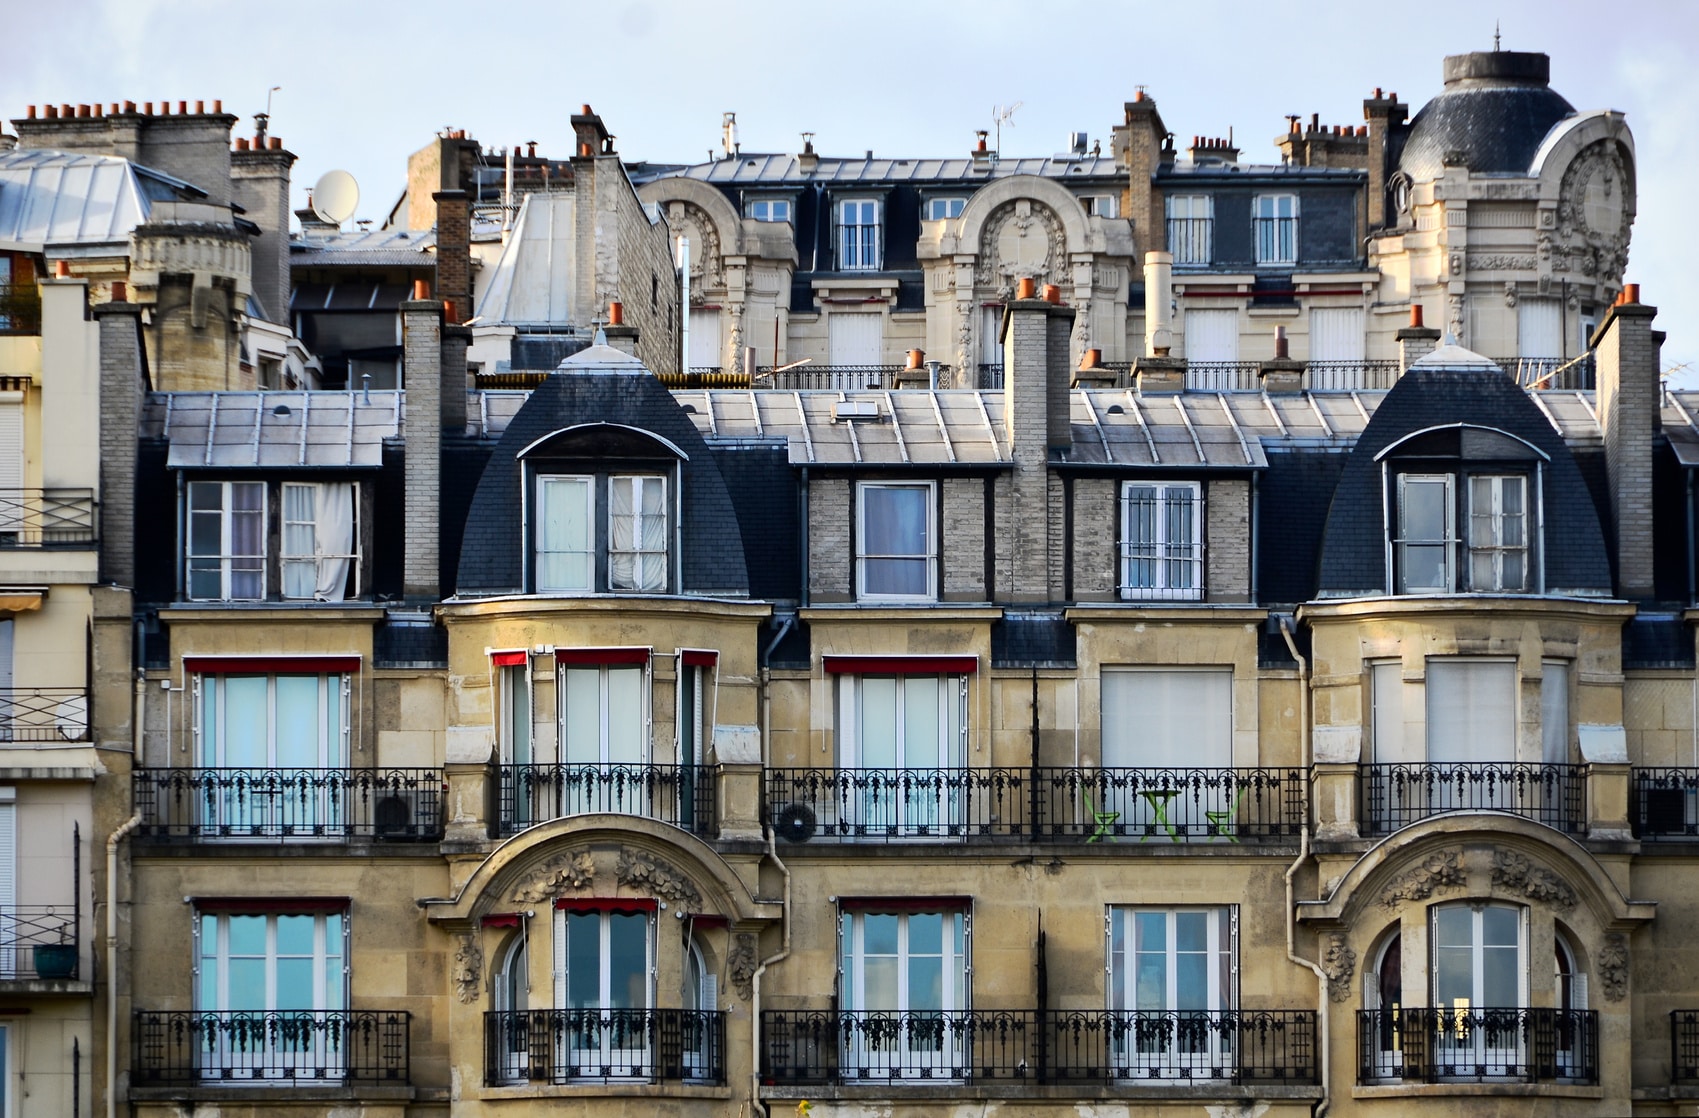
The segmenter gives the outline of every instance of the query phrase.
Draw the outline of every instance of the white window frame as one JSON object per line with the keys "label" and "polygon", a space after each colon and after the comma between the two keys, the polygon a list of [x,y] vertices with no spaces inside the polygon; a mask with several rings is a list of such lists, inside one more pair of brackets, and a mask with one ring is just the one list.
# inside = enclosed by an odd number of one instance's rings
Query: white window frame
{"label": "white window frame", "polygon": [[[1239,906],[1158,906],[1110,905],[1105,916],[1107,1009],[1113,1013],[1181,1014],[1191,1012],[1226,1015],[1237,1007],[1239,966]],[[1113,1062],[1117,1067],[1146,1070],[1233,1066],[1236,1062],[1229,1030],[1208,1028],[1193,1030],[1147,1030],[1128,1030],[1114,1043]],[[1199,954],[1179,950],[1177,931],[1181,915],[1202,915],[1205,919],[1205,955],[1203,1005],[1181,1006],[1179,963],[1181,955]],[[1160,1005],[1138,1006],[1141,955],[1161,955],[1164,989]],[[1139,928],[1145,915],[1163,917],[1164,941],[1158,950],[1142,950]],[[1205,1038],[1205,1049],[1181,1049],[1181,1039],[1199,1036]]]}
{"label": "white window frame", "polygon": [[[947,1023],[971,1009],[971,965],[972,919],[967,909],[951,908],[928,912],[841,911],[838,924],[840,985],[845,1011],[886,1013],[898,1023],[895,1037],[878,1037],[871,1029],[849,1029],[844,1035],[840,1067],[845,1080],[855,1079],[864,1069],[868,1080],[918,1079],[950,1081],[950,1070],[968,1067],[967,1032]],[[893,959],[896,972],[896,1006],[869,1006],[866,985],[868,956],[865,943],[866,919],[871,916],[898,920],[895,954],[872,957]],[[942,972],[940,1006],[914,1005],[912,981],[915,960],[936,957]],[[924,916],[942,919],[940,955],[917,955],[910,950],[910,926],[913,918]],[[928,1014],[937,1014],[942,1023],[938,1028],[926,1027]]]}
{"label": "white window frame", "polygon": [[[533,572],[535,589],[540,593],[591,593],[596,586],[595,500],[596,494],[596,478],[586,474],[538,473],[533,490],[535,497],[535,513],[533,528]],[[564,547],[553,551],[546,550],[544,535],[549,504],[552,499],[566,500],[571,498],[549,496],[549,489],[556,483],[581,484],[583,488],[585,539],[583,548]],[[558,554],[564,556],[583,556],[588,577],[581,583],[563,582],[557,584],[545,581],[545,556]]]}
{"label": "white window frame", "polygon": [[[634,1028],[610,1016],[602,1024],[562,1030],[554,1039],[556,1068],[585,1068],[586,1078],[644,1080],[652,1077],[653,1055],[647,1028]],[[612,993],[611,948],[613,940],[613,915],[638,915],[605,911],[593,913],[556,908],[553,923],[553,1002],[555,1009],[573,1012],[566,1004],[570,981],[568,937],[569,917],[597,916],[599,1005],[581,1007],[595,1022],[597,1009],[605,1013],[619,1009],[649,1011],[655,1007],[657,913],[642,912],[644,927],[643,1005],[614,1007]],[[581,1047],[573,1042],[588,1034],[594,1038],[595,1047]]]}
{"label": "white window frame", "polygon": [[[264,481],[221,480],[217,481],[190,481],[187,486],[185,516],[186,521],[184,583],[185,597],[197,601],[261,601],[267,597],[267,545],[269,533],[269,491]],[[232,542],[237,513],[232,506],[232,497],[238,487],[249,487],[260,494],[260,502],[257,513],[260,523],[258,554],[234,554]],[[219,552],[203,553],[195,550],[195,526],[197,518],[217,518],[219,526]],[[196,562],[216,561],[221,590],[217,596],[196,595],[195,590]],[[236,576],[256,573],[258,578],[258,594],[237,596],[233,592]],[[195,495],[208,489],[218,489],[219,503],[217,509],[195,509]],[[243,510],[242,515],[253,516],[255,510]]]}
{"label": "white window frame", "polygon": [[[1448,594],[1453,592],[1456,584],[1456,566],[1457,536],[1455,497],[1456,475],[1451,473],[1410,473],[1397,474],[1396,530],[1392,540],[1395,561],[1397,594]],[[1410,537],[1406,522],[1407,490],[1411,483],[1443,485],[1444,527],[1440,537]],[[1431,585],[1410,583],[1407,553],[1410,547],[1442,547],[1444,558],[1441,583]]]}
{"label": "white window frame", "polygon": [[[602,664],[561,664],[556,672],[558,754],[562,764],[572,766],[645,765],[650,763],[652,755],[652,719],[650,713],[650,673],[647,665],[622,663]],[[571,742],[568,737],[568,674],[574,672],[597,672],[598,714],[598,734],[595,760],[572,758]],[[611,759],[611,744],[615,718],[635,717],[639,743],[639,756],[635,761]],[[617,707],[612,698],[611,677],[612,672],[637,672],[640,709],[632,711]]]}
{"label": "white window frame", "polygon": [[[611,591],[665,594],[671,584],[671,508],[668,502],[670,487],[666,476],[655,474],[611,474],[608,478],[607,548],[608,584]],[[643,548],[645,515],[643,508],[645,491],[653,486],[660,487],[661,548],[657,550]],[[623,485],[631,486],[632,511],[628,516],[631,521],[631,548],[618,548],[614,546],[617,525],[622,518],[616,511],[615,490]],[[638,573],[646,566],[645,561],[659,557],[662,572],[659,586],[642,586]],[[615,580],[615,558],[628,556],[631,560],[633,576],[628,585]]]}
{"label": "white window frame", "polygon": [[1253,200],[1253,236],[1256,264],[1261,265],[1275,265],[1294,264],[1298,261],[1298,248],[1300,211],[1298,195],[1289,193],[1257,194]]}
{"label": "white window frame", "polygon": [[[880,271],[883,265],[882,204],[878,198],[839,198],[834,207],[837,223],[838,266],[840,271]],[[867,230],[864,234],[851,230]]]}
{"label": "white window frame", "polygon": [[1095,216],[1107,219],[1116,219],[1119,215],[1119,195],[1110,193],[1079,194],[1080,203],[1087,216]]}
{"label": "white window frame", "polygon": [[789,223],[792,219],[791,200],[779,198],[759,198],[751,200],[748,204],[748,216],[753,220],[764,223]]}
{"label": "white window frame", "polygon": [[[917,602],[936,601],[938,596],[937,483],[929,481],[904,481],[900,482],[858,482],[856,486],[856,538],[855,571],[856,593],[858,600],[869,601]],[[865,540],[867,523],[866,494],[878,489],[899,489],[924,490],[926,498],[925,538],[919,551],[875,555],[868,552]],[[925,559],[927,576],[925,592],[910,594],[870,591],[868,587],[869,566],[884,561],[911,561]]]}
{"label": "white window frame", "polygon": [[[230,679],[264,678],[266,685],[266,762],[255,768],[345,768],[349,766],[351,684],[349,674],[277,671],[269,673],[207,673],[194,676],[196,755],[198,768],[227,768],[225,744],[228,735],[225,728],[229,712],[225,691]],[[277,684],[279,678],[316,678],[318,698],[316,763],[311,766],[281,765],[278,755]]]}
{"label": "white window frame", "polygon": [[[345,554],[322,552],[318,538],[316,512],[325,492],[325,483],[285,481],[281,485],[280,502],[280,592],[286,600],[314,600],[323,564],[328,561],[348,560],[353,576],[353,596],[357,598],[363,593],[363,577],[360,486],[358,480],[351,483],[352,516],[351,551]],[[315,519],[311,521],[288,520],[289,489],[312,489]],[[313,591],[305,595],[293,595],[289,593],[291,566],[311,567]],[[313,543],[310,551],[291,551],[290,546],[290,530],[292,526],[301,527],[310,532]]]}
{"label": "white window frame", "polygon": [[[909,770],[938,773],[965,768],[968,754],[968,676],[952,674],[882,674],[862,675],[845,673],[837,676],[838,708],[837,734],[840,769],[866,771],[870,776],[856,779],[839,793],[850,802],[833,803],[844,833],[937,838],[958,832],[965,825],[967,806],[957,780],[905,780],[902,774]],[[894,682],[894,765],[867,766],[863,702],[869,681]],[[907,707],[911,685],[937,687],[939,714],[935,741],[910,742]],[[911,751],[927,764],[912,764]]]}
{"label": "white window frame", "polygon": [[967,200],[964,196],[952,195],[928,198],[926,202],[926,210],[925,219],[930,221],[954,219],[962,215]]}
{"label": "white window frame", "polygon": [[[1200,600],[1205,592],[1204,518],[1205,506],[1202,484],[1198,482],[1127,481],[1122,482],[1120,497],[1121,530],[1119,573],[1120,592],[1123,599]],[[1190,507],[1190,529],[1187,539],[1172,539],[1168,513],[1171,505],[1177,503]],[[1155,505],[1150,539],[1133,537],[1141,519],[1134,514],[1145,501]],[[1146,567],[1152,575],[1148,584],[1135,585],[1135,568]]]}
{"label": "white window frame", "polygon": [[[1186,194],[1169,196],[1165,201],[1168,247],[1176,266],[1209,265],[1213,258],[1213,194]],[[1174,222],[1186,222],[1188,234],[1195,232],[1201,235],[1177,239],[1174,235]]]}
{"label": "white window frame", "polygon": [[[1526,474],[1499,474],[1480,472],[1465,475],[1468,510],[1467,559],[1471,591],[1494,593],[1528,593],[1532,583],[1532,557],[1530,545],[1532,518],[1528,499],[1529,479]],[[1521,561],[1520,586],[1506,586],[1504,567],[1506,557],[1518,555]],[[1512,482],[1520,494],[1520,512],[1508,513],[1504,510],[1506,484]],[[1485,483],[1489,494],[1489,508],[1483,511],[1477,508],[1477,483]],[[1488,560],[1491,573],[1484,586],[1476,579],[1477,560]],[[1504,543],[1509,524],[1519,520],[1521,543]]]}

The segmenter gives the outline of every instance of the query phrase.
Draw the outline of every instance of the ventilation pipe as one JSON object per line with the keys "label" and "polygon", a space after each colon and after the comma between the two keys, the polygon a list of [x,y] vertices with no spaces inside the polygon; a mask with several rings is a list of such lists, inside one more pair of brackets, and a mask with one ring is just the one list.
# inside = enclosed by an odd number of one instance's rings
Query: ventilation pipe
{"label": "ventilation pipe", "polygon": [[1169,252],[1152,251],[1145,254],[1144,272],[1145,284],[1145,353],[1151,356],[1167,356],[1171,351],[1173,343],[1172,328],[1172,256]]}

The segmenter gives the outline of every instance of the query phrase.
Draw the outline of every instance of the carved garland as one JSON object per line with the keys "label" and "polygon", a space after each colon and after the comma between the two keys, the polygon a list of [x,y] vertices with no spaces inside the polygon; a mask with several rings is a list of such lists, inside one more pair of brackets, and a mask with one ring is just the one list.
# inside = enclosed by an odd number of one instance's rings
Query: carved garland
{"label": "carved garland", "polygon": [[756,953],[756,937],[749,933],[740,933],[727,956],[727,979],[740,999],[747,1002],[753,999],[753,977],[757,966]]}
{"label": "carved garland", "polygon": [[1603,994],[1608,1001],[1619,1002],[1626,996],[1628,981],[1628,950],[1626,938],[1617,932],[1607,936],[1598,953],[1598,973]]}
{"label": "carved garland", "polygon": [[674,224],[687,223],[686,235],[697,234],[691,238],[691,254],[690,267],[693,299],[701,299],[707,289],[724,289],[723,261],[719,236],[716,225],[705,210],[691,202],[674,202]]}
{"label": "carved garland", "polygon": [[582,890],[592,882],[596,875],[596,868],[590,850],[584,849],[562,854],[548,860],[533,870],[530,877],[516,888],[512,896],[514,901],[521,903],[550,903],[569,889]]}
{"label": "carved garland", "polygon": [[1496,888],[1520,894],[1530,900],[1549,904],[1564,911],[1572,910],[1579,901],[1575,890],[1555,872],[1534,863],[1524,855],[1513,851],[1500,850],[1494,852],[1491,873],[1491,883]]}
{"label": "carved garland", "polygon": [[483,962],[482,948],[474,934],[466,934],[459,938],[455,955],[454,979],[458,998],[462,1004],[472,1004],[479,996]]}
{"label": "carved garland", "polygon": [[[975,286],[978,291],[1012,289],[1014,281],[1022,277],[1014,273],[1031,271],[1031,277],[1040,282],[1060,282],[1067,257],[1066,236],[1061,221],[1049,207],[1022,198],[999,208],[987,221],[981,233],[975,272]],[[1047,243],[1045,259],[1037,269],[1024,268],[1016,262],[1002,260],[999,245],[1004,229],[1012,223],[1023,237],[1030,231],[1043,236]]]}
{"label": "carved garland", "polygon": [[1392,908],[1406,901],[1425,899],[1433,894],[1464,885],[1465,876],[1460,862],[1460,851],[1456,849],[1439,851],[1427,857],[1421,865],[1401,875],[1392,881],[1381,894],[1380,901],[1383,906]]}
{"label": "carved garland", "polygon": [[621,849],[616,870],[617,880],[622,885],[645,891],[660,899],[673,903],[683,903],[699,907],[702,899],[698,891],[679,870],[645,852],[627,847]]}
{"label": "carved garland", "polygon": [[1328,980],[1329,999],[1336,1003],[1345,1001],[1351,996],[1351,985],[1356,963],[1356,953],[1349,947],[1344,934],[1334,933],[1328,937],[1328,946],[1323,956],[1321,966]]}

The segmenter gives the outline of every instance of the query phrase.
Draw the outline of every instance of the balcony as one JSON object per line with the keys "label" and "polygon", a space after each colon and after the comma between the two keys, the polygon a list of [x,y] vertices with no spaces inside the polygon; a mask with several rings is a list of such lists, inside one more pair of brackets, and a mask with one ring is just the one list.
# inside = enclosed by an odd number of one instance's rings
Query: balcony
{"label": "balcony", "polygon": [[491,1087],[530,1084],[686,1083],[721,1086],[726,1080],[726,1013],[676,1009],[549,1009],[485,1013],[486,1084]]}
{"label": "balcony", "polygon": [[300,1011],[136,1011],[134,1023],[132,1082],[137,1087],[224,1084],[297,1086],[370,1085],[406,1086],[410,1083],[410,1013],[403,1011]]}
{"label": "balcony", "polygon": [[1454,812],[1500,812],[1528,818],[1568,834],[1582,834],[1586,828],[1586,773],[1584,765],[1506,763],[1436,763],[1374,764],[1360,766],[1360,831],[1366,835],[1386,835],[1426,818]]}
{"label": "balcony", "polygon": [[0,336],[33,336],[41,333],[41,301],[39,288],[33,283],[25,284],[0,284]]}
{"label": "balcony", "polygon": [[437,769],[221,768],[140,769],[133,774],[134,805],[143,820],[135,836],[142,842],[205,842],[274,839],[325,840],[370,839],[395,842],[433,842],[442,836],[443,775]]}
{"label": "balcony", "polygon": [[790,391],[828,390],[833,391],[856,391],[884,389],[904,367],[900,365],[835,365],[811,364],[777,368],[763,366],[756,369],[753,387]]}
{"label": "balcony", "polygon": [[765,817],[781,838],[791,842],[1027,840],[1042,843],[1220,844],[1296,841],[1306,821],[1306,780],[1301,769],[1161,769],[1033,768],[861,769],[768,769]]}
{"label": "balcony", "polygon": [[1400,374],[1400,362],[1396,360],[1362,360],[1310,361],[1306,363],[1309,390],[1313,392],[1341,392],[1390,389]]}
{"label": "balcony", "polygon": [[1598,1083],[1598,1011],[1553,1009],[1480,1007],[1472,1009],[1409,1008],[1358,1011],[1358,1083],[1500,1082],[1592,1084]]}
{"label": "balcony", "polygon": [[715,794],[717,770],[699,765],[595,764],[551,764],[501,765],[497,837],[510,836],[542,822],[574,815],[601,813],[636,815],[666,822],[698,834],[711,834],[716,827]]}
{"label": "balcony", "polygon": [[1012,1082],[1032,1084],[1129,1085],[1269,1084],[1306,1085],[1318,1082],[1314,1011],[1107,1011],[1063,1012],[1015,1009],[959,1011],[768,1011],[763,1014],[762,1078],[772,1085],[936,1084],[942,1082]]}
{"label": "balcony", "polygon": [[89,548],[97,543],[97,508],[92,489],[55,488],[51,489],[0,489],[0,550],[35,548]]}
{"label": "balcony", "polygon": [[79,934],[80,917],[79,906],[74,902],[68,909],[52,906],[13,906],[0,909],[0,989],[10,988],[13,992],[34,990],[37,983],[51,984],[41,989],[86,990],[86,986],[80,985]]}
{"label": "balcony", "polygon": [[1671,1059],[1671,1082],[1678,1085],[1691,1086],[1699,1085],[1699,1010],[1675,1010],[1670,1013]]}
{"label": "balcony", "polygon": [[1648,768],[1637,767],[1632,770],[1630,820],[1633,834],[1644,843],[1699,842],[1699,768],[1666,767]]}
{"label": "balcony", "polygon": [[89,742],[88,692],[81,688],[0,688],[0,748],[16,743],[35,745],[52,745]]}
{"label": "balcony", "polygon": [[1179,218],[1171,217],[1166,220],[1167,245],[1176,268],[1204,267],[1212,264],[1213,226],[1213,217],[1193,217]]}

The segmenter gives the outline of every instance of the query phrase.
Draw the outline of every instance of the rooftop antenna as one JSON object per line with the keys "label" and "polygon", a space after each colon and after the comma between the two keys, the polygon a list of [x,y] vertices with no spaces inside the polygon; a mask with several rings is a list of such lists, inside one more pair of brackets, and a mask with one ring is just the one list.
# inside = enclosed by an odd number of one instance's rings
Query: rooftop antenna
{"label": "rooftop antenna", "polygon": [[269,119],[271,114],[272,94],[281,90],[282,86],[273,86],[268,89],[265,112],[255,115],[256,131],[256,140],[263,142],[267,135]]}
{"label": "rooftop antenna", "polygon": [[1494,45],[1493,49],[1495,53],[1500,52],[1500,28],[1499,21],[1495,20]]}
{"label": "rooftop antenna", "polygon": [[1012,118],[1014,114],[1025,102],[1017,101],[1007,106],[997,105],[993,107],[996,132],[996,150],[1001,153],[1001,128],[1006,121],[1012,126]]}
{"label": "rooftop antenna", "polygon": [[311,208],[319,219],[340,229],[342,223],[352,216],[358,204],[359,194],[357,183],[352,175],[342,170],[332,170],[327,172],[318,180],[309,196]]}

